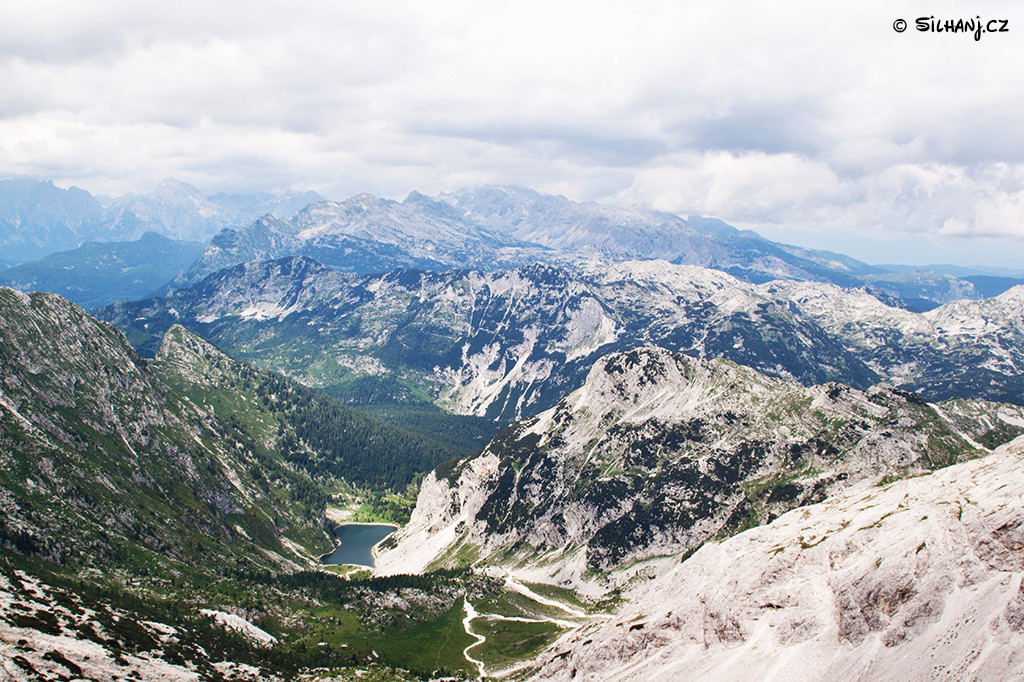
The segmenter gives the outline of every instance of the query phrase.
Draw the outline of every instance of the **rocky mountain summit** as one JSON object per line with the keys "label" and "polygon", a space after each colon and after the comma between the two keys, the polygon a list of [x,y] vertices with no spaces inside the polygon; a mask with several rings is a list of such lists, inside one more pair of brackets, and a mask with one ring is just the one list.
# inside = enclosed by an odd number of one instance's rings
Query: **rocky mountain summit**
{"label": "rocky mountain summit", "polygon": [[519,265],[549,254],[548,250],[463,219],[450,206],[414,192],[401,203],[362,193],[342,202],[326,201],[310,204],[289,220],[266,216],[238,230],[226,230],[213,239],[208,250],[182,278],[182,283],[194,282],[218,270],[244,262],[277,259],[289,256],[304,256],[339,270],[364,274],[384,272],[400,268],[443,270],[454,268],[475,268],[494,269]]}
{"label": "rocky mountain summit", "polygon": [[781,278],[811,279],[853,284],[858,275],[879,272],[866,264],[840,257],[829,259],[828,265],[808,258],[811,252],[797,254],[747,231],[741,231],[721,221],[696,216],[685,218],[672,214],[639,208],[623,208],[591,203],[581,203],[519,187],[486,186],[460,189],[440,196],[440,200],[450,203],[465,218],[493,230],[564,253],[569,252],[611,260],[656,259],[723,270],[743,279],[758,281]]}
{"label": "rocky mountain summit", "polygon": [[1024,388],[1020,378],[1024,360],[1024,286],[1016,286],[995,297],[978,301],[956,301],[921,314],[886,305],[866,292],[788,281],[780,281],[762,285],[761,293],[790,301],[806,317],[840,339],[859,358],[886,380],[937,399],[971,395],[1020,404]]}
{"label": "rocky mountain summit", "polygon": [[739,230],[717,219],[698,216],[684,217],[637,207],[623,208],[588,202],[582,203],[520,187],[488,186],[461,189],[439,196],[471,221],[495,231],[545,246],[558,253],[592,257],[607,262],[647,259],[719,269],[747,282],[756,283],[784,279],[829,283],[844,287],[868,287],[892,297],[928,307],[963,298],[981,298],[971,282],[935,272],[891,272],[839,254],[792,246],[768,240],[749,230]]}
{"label": "rocky mountain summit", "polygon": [[654,347],[605,356],[594,366],[583,385],[553,408],[508,428],[478,455],[434,471],[424,480],[413,517],[379,556],[378,569],[384,572],[477,563],[530,568],[559,583],[580,585],[619,570],[610,584],[619,584],[654,559],[685,554],[711,539],[767,522],[791,508],[823,500],[850,486],[925,472],[987,453],[988,447],[1023,431],[1024,409],[970,401],[932,405],[912,394],[881,386],[863,392],[837,383],[808,387],[795,382],[771,378],[724,360],[700,360]]}

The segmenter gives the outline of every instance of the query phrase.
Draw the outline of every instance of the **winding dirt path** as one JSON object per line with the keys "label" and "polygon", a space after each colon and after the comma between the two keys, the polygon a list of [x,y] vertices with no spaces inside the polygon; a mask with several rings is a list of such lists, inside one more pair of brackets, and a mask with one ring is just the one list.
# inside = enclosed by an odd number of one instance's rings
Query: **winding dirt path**
{"label": "winding dirt path", "polygon": [[[477,619],[502,620],[529,623],[551,623],[563,629],[570,630],[581,626],[580,619],[588,619],[599,617],[537,593],[508,575],[505,581],[506,589],[518,593],[534,602],[560,610],[573,620],[548,617],[535,618],[520,616],[507,616],[498,614],[479,613],[468,600],[464,598],[465,615],[462,622],[466,633],[476,640],[463,649],[463,654],[467,661],[476,666],[480,680],[488,677],[486,665],[483,661],[472,656],[471,650],[486,642],[486,637],[472,630],[472,622]],[[494,677],[503,677],[525,667],[529,667],[530,663],[527,662],[503,668],[495,673]]]}
{"label": "winding dirt path", "polygon": [[475,658],[470,654],[470,650],[486,641],[485,637],[472,631],[471,625],[472,621],[481,616],[467,599],[469,598],[464,598],[464,605],[465,615],[462,622],[466,633],[477,640],[464,648],[463,654],[467,661],[476,666],[481,679],[486,678],[485,662]]}

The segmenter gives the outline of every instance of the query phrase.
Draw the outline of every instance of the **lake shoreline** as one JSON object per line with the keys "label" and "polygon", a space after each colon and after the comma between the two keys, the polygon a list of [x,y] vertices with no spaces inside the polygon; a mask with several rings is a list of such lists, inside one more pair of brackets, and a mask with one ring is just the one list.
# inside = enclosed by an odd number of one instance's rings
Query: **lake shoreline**
{"label": "lake shoreline", "polygon": [[[344,565],[357,566],[373,570],[375,568],[377,547],[400,528],[396,524],[381,522],[345,522],[337,525],[333,530],[337,543],[331,551],[322,555],[319,559],[320,565]],[[371,545],[362,551],[368,552],[369,563],[344,560],[352,557],[340,557],[335,561],[328,561],[338,553],[345,544],[341,536],[342,532],[346,529],[358,530],[362,528],[379,528],[383,526],[392,530],[378,539]],[[352,549],[358,553],[360,549]],[[357,544],[360,539],[356,539]]]}

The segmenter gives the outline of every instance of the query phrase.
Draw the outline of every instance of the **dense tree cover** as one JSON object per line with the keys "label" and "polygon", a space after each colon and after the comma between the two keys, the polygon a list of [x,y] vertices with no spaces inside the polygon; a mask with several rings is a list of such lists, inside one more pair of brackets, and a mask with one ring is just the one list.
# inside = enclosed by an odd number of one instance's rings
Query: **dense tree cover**
{"label": "dense tree cover", "polygon": [[414,404],[395,404],[354,404],[355,408],[382,422],[389,424],[400,424],[402,429],[444,444],[464,455],[474,454],[483,448],[496,434],[504,424],[487,418],[470,415],[459,415],[446,412],[431,404],[424,403]]}
{"label": "dense tree cover", "polygon": [[260,384],[259,391],[261,399],[272,403],[287,419],[287,426],[283,423],[278,432],[282,452],[288,461],[316,476],[335,476],[357,485],[401,490],[417,475],[460,453],[451,447],[385,424],[349,408],[336,399],[282,377],[267,373]]}
{"label": "dense tree cover", "polygon": [[[218,389],[201,391],[200,399],[211,401],[220,418],[237,432],[246,434],[242,439],[253,452],[276,450],[296,471],[304,471],[315,479],[341,478],[354,485],[373,489],[403,491],[416,476],[430,470],[444,460],[463,454],[465,450],[384,423],[345,404],[330,395],[302,385],[292,379],[218,354],[205,358],[206,381],[213,379]],[[296,478],[287,482],[294,499],[313,508],[322,508],[326,498],[311,485]],[[273,424],[275,431],[267,433],[266,424]]]}
{"label": "dense tree cover", "polygon": [[240,573],[238,577],[246,579],[258,584],[272,584],[281,589],[295,590],[300,589],[308,590],[322,600],[329,602],[342,602],[359,588],[367,588],[381,592],[405,589],[414,589],[430,591],[465,583],[472,575],[465,569],[442,569],[421,575],[403,574],[349,580],[323,571],[304,571],[283,575],[277,575],[262,571]]}

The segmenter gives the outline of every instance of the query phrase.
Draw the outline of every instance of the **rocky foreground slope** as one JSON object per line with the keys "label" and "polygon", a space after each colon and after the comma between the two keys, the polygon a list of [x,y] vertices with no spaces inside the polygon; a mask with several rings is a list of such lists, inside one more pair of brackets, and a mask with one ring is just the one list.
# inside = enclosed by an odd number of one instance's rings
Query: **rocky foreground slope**
{"label": "rocky foreground slope", "polygon": [[837,383],[808,387],[720,360],[700,360],[652,347],[606,356],[594,366],[583,385],[552,409],[509,427],[478,455],[438,469],[425,477],[412,519],[379,553],[377,570],[387,573],[478,563],[517,567],[575,587],[603,580],[602,590],[637,573],[661,570],[668,558],[697,549],[701,544],[768,521],[791,508],[820,501],[852,485],[917,474],[987,453],[989,446],[1021,433],[1024,417],[1020,407],[965,401],[931,405],[917,396],[881,386],[863,392]]}
{"label": "rocky foreground slope", "polygon": [[885,486],[862,487],[824,502],[787,513],[771,523],[719,543],[709,543],[676,568],[628,594],[614,619],[573,632],[542,657],[535,678],[547,680],[963,680],[1003,680],[1024,678],[1024,481],[1019,473],[1024,462],[1024,439],[1018,439],[986,457]]}
{"label": "rocky foreground slope", "polygon": [[[274,442],[257,442],[270,423],[246,426],[216,414],[221,396],[188,380],[181,372],[187,366],[216,364],[219,352],[179,327],[169,332],[161,354],[175,362],[144,361],[135,354],[119,331],[88,316],[82,309],[55,295],[22,293],[0,287],[0,542],[60,564],[101,566],[200,561],[216,553],[218,560],[244,562],[263,554],[250,538],[262,538],[263,548],[290,555],[279,540],[283,535],[305,544],[330,546],[317,520],[324,500],[307,473],[288,468]],[[245,397],[237,396],[236,414],[270,420],[275,417],[255,405],[245,410]],[[222,368],[221,379],[233,368],[237,383],[240,364]],[[275,553],[271,565],[288,561]]]}
{"label": "rocky foreground slope", "polygon": [[293,679],[304,669],[381,662],[419,670],[421,675],[466,668],[461,620],[447,615],[478,579],[448,576],[391,583],[348,581],[317,571],[317,557],[332,547],[324,512],[329,492],[405,487],[415,475],[454,455],[442,446],[383,425],[293,381],[235,361],[178,325],[168,330],[154,359],[139,358],[121,333],[56,295],[23,293],[0,287],[0,680],[130,679],[168,680]]}

